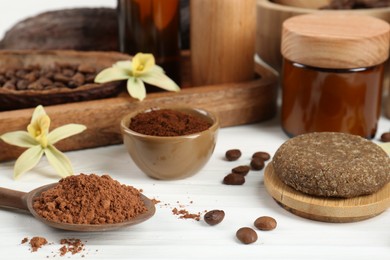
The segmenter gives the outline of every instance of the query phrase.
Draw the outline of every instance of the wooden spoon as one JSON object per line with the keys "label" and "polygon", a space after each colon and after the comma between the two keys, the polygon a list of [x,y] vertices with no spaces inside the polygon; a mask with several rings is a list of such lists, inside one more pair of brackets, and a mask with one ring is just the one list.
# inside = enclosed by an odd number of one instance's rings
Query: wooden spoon
{"label": "wooden spoon", "polygon": [[29,212],[36,218],[47,225],[59,229],[65,230],[86,232],[91,231],[105,231],[117,229],[127,226],[134,225],[145,221],[153,216],[155,212],[155,205],[150,199],[145,196],[141,194],[141,198],[143,201],[147,210],[146,212],[139,215],[131,219],[127,220],[123,222],[111,224],[73,224],[57,222],[52,221],[44,218],[38,214],[36,212],[33,207],[33,199],[38,196],[43,192],[57,185],[57,183],[54,183],[37,188],[27,193],[19,191],[12,190],[4,188],[0,188],[0,207],[6,207],[24,210]]}

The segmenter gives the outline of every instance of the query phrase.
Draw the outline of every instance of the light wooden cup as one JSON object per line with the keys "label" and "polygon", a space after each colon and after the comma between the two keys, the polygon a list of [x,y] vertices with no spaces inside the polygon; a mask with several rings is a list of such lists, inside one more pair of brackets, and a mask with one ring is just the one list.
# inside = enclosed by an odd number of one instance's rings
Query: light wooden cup
{"label": "light wooden cup", "polygon": [[198,0],[190,2],[191,22],[191,54],[192,82],[194,86],[199,86],[226,83],[247,81],[254,78],[254,64],[256,21],[256,0]]}

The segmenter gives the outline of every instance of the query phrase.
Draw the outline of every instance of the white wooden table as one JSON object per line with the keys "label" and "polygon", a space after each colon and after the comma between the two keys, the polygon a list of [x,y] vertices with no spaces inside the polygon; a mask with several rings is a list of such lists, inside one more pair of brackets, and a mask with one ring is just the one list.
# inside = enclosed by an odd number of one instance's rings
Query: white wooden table
{"label": "white wooden table", "polygon": [[[66,153],[74,165],[76,173],[107,173],[122,183],[142,189],[144,194],[159,201],[155,216],[142,224],[121,230],[102,233],[80,233],[59,231],[45,226],[28,214],[2,209],[0,211],[0,259],[29,259],[58,256],[59,242],[61,238],[79,238],[86,242],[84,255],[88,259],[250,259],[390,259],[390,209],[374,218],[360,222],[340,224],[317,222],[296,216],[281,208],[268,194],[263,183],[263,172],[252,171],[247,175],[245,184],[241,186],[228,186],[221,183],[224,176],[235,166],[249,163],[252,153],[259,150],[266,151],[273,155],[276,150],[287,138],[281,130],[278,118],[272,120],[256,124],[225,128],[220,130],[216,149],[209,163],[195,176],[183,180],[171,181],[161,181],[150,179],[138,170],[128,155],[123,145],[119,145]],[[33,171],[26,173],[18,182],[12,179],[13,162],[0,163],[0,186],[28,192],[38,186],[58,181],[47,162],[43,160]],[[253,228],[253,222],[258,216],[268,215],[274,217],[278,223],[277,229],[268,232],[258,231],[259,241],[249,245],[243,245],[235,237],[235,232],[241,227],[248,226]],[[216,226],[208,226],[203,220],[181,219],[171,211],[175,207],[180,208],[180,205],[191,213],[196,213],[214,209],[223,209],[226,214],[224,221]],[[34,253],[30,252],[27,244],[20,245],[23,237],[43,236],[55,244],[46,246]],[[223,160],[225,151],[232,148],[242,149],[243,156],[235,163]],[[390,128],[390,120],[381,118],[378,134]],[[82,254],[75,254],[71,258],[81,258]]]}
{"label": "white wooden table", "polygon": [[[249,163],[252,153],[259,151],[266,151],[273,155],[276,150],[287,138],[281,129],[278,116],[272,120],[256,124],[233,127],[221,129],[215,151],[209,163],[195,176],[183,180],[173,181],[158,181],[146,177],[132,162],[123,145],[112,146],[66,153],[73,163],[76,173],[85,173],[108,174],[122,183],[142,189],[144,194],[161,201],[156,205],[157,209],[155,216],[142,224],[116,231],[97,233],[80,233],[60,231],[45,226],[28,214],[0,208],[0,259],[34,259],[59,258],[60,238],[78,238],[85,242],[85,251],[74,255],[66,254],[65,258],[92,259],[309,259],[390,259],[390,209],[374,218],[360,222],[340,224],[318,222],[309,220],[293,215],[276,204],[266,191],[263,182],[263,171],[249,173],[243,186],[228,186],[221,183],[224,176],[235,166]],[[18,18],[14,15],[37,13],[44,9],[53,9],[66,6],[115,6],[116,2],[111,0],[97,1],[47,1],[42,0],[32,1],[13,0],[2,3],[5,7],[0,10],[0,32],[4,32],[7,23],[11,25]],[[0,186],[27,192],[39,186],[58,181],[47,162],[43,160],[39,165],[16,181],[12,179],[13,162],[0,163]],[[273,216],[279,224],[275,230],[267,232],[258,231],[259,241],[249,245],[243,245],[235,237],[236,230],[245,226],[253,227],[253,223],[256,218],[264,215]],[[192,214],[214,209],[224,210],[226,214],[224,221],[216,226],[209,226],[202,220],[182,219],[172,213],[172,209],[181,206]],[[36,252],[30,252],[28,244],[20,244],[24,237],[44,236],[51,244],[45,246]],[[244,154],[237,162],[228,162],[223,159],[225,151],[232,148],[240,148]],[[390,130],[390,120],[381,117],[377,137],[382,132]],[[41,10],[33,10],[31,5]]]}

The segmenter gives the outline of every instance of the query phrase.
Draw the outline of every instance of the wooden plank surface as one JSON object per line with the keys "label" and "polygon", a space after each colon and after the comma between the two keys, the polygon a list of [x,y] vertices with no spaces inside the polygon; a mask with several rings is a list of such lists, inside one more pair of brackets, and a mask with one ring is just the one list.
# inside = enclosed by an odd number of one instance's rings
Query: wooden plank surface
{"label": "wooden plank surface", "polygon": [[[258,122],[272,118],[276,114],[277,84],[277,78],[261,69],[256,70],[264,75],[260,78],[246,82],[198,87],[187,87],[176,93],[168,92],[157,92],[148,94],[144,101],[140,102],[131,98],[125,93],[119,97],[100,100],[72,103],[45,107],[46,111],[52,120],[51,130],[66,123],[77,123],[87,125],[87,130],[80,134],[61,141],[55,146],[62,151],[69,151],[121,143],[122,139],[119,124],[122,117],[131,111],[138,109],[172,104],[179,105],[185,105],[207,109],[216,113],[219,118],[222,127]],[[0,135],[6,132],[18,130],[25,130],[30,121],[33,109],[24,109],[0,112]],[[17,158],[24,149],[6,144],[0,140],[0,162]]]}

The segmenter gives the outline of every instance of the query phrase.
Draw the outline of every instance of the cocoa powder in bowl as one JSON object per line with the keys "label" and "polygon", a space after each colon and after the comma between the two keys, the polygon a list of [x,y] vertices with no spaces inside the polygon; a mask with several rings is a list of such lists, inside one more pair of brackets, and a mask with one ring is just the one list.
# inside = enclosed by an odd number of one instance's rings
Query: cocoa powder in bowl
{"label": "cocoa powder in bowl", "polygon": [[186,113],[177,110],[167,109],[160,109],[158,110],[152,110],[148,112],[139,113],[134,117],[131,120],[129,127],[132,130],[146,135],[159,136],[176,136],[187,135],[204,131],[210,127],[212,124],[203,118]]}
{"label": "cocoa powder in bowl", "polygon": [[[134,111],[124,116],[121,121],[121,129],[124,144],[130,156],[136,165],[148,176],[157,179],[171,180],[176,179],[182,179],[193,175],[199,171],[209,160],[215,148],[219,126],[218,118],[212,113],[203,109],[181,106],[172,105],[159,108],[147,109]],[[137,130],[134,125],[138,126]]]}
{"label": "cocoa powder in bowl", "polygon": [[134,187],[121,184],[107,175],[100,176],[93,174],[88,175],[83,174],[62,178],[57,185],[50,189],[41,193],[38,197],[34,198],[33,207],[37,214],[46,219],[56,222],[74,224],[111,224],[123,222],[147,211],[147,210],[141,197],[141,193]]}

